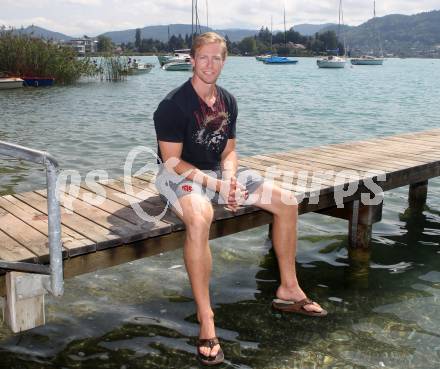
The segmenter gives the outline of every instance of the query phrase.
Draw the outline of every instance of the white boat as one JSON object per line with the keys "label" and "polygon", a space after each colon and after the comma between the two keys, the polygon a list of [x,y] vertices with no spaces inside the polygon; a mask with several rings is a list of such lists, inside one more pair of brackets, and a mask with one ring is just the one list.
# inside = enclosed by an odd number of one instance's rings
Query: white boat
{"label": "white boat", "polygon": [[[365,55],[351,59],[351,64],[354,65],[383,65],[384,60],[383,53],[382,44],[380,34],[378,30],[376,30],[378,37],[379,46],[380,50],[380,55],[382,56]],[[374,4],[373,19],[377,18],[376,17],[376,9],[375,2],[374,0]]]}
{"label": "white boat", "polygon": [[11,89],[15,89],[23,87],[23,84],[24,80],[20,78],[10,77],[12,78],[0,78],[0,90]]}
{"label": "white boat", "polygon": [[167,71],[192,71],[192,63],[189,61],[173,61],[175,62],[170,62],[163,65],[162,68],[163,69]]}
{"label": "white boat", "polygon": [[167,63],[185,61],[189,61],[190,59],[190,49],[182,49],[180,50],[174,50],[173,54],[171,55],[167,55],[157,56],[158,59],[161,67]]}
{"label": "white boat", "polygon": [[378,57],[365,55],[358,58],[352,58],[351,60],[351,64],[354,65],[383,65],[384,58],[380,57]]}
{"label": "white boat", "polygon": [[[317,59],[317,64],[319,68],[344,68],[347,62],[345,54],[346,50],[345,33],[342,32],[343,36],[344,56],[331,55]],[[338,33],[338,40],[341,33],[340,31],[341,25],[344,25],[342,6],[342,0],[339,0],[339,10]],[[335,49],[331,51],[339,55],[339,48]]]}
{"label": "white boat", "polygon": [[328,57],[324,57],[317,60],[317,64],[319,68],[344,68],[346,64],[347,61],[345,57],[333,56],[326,56]]}
{"label": "white boat", "polygon": [[154,66],[154,64],[149,63],[145,63],[133,62],[129,69],[131,73],[135,74],[148,73],[149,73]]}
{"label": "white boat", "polygon": [[254,58],[258,61],[263,61],[272,57],[272,55],[270,54],[266,54],[264,55],[259,55]]}

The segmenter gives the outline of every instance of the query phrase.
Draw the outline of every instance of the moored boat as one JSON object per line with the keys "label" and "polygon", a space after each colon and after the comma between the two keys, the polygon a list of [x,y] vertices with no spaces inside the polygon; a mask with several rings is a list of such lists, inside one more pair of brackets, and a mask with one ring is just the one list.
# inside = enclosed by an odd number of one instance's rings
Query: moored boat
{"label": "moored boat", "polygon": [[[383,65],[384,60],[383,53],[381,38],[380,34],[378,30],[376,30],[376,31],[378,38],[379,47],[380,51],[379,56],[369,55],[363,55],[359,57],[352,58],[351,60],[351,64],[354,65]],[[373,19],[377,18],[376,17],[376,5],[374,0]]]}
{"label": "moored boat", "polygon": [[149,73],[152,69],[154,66],[154,64],[150,63],[145,63],[133,62],[131,66],[129,68],[129,72],[133,74],[140,74]]}
{"label": "moored boat", "polygon": [[268,54],[266,55],[259,55],[254,58],[258,61],[263,61],[272,57],[272,55]]}
{"label": "moored boat", "polygon": [[22,79],[24,80],[24,84],[25,86],[36,87],[46,87],[51,86],[55,83],[55,78],[51,77],[41,77],[23,76]]}
{"label": "moored boat", "polygon": [[185,60],[189,61],[190,57],[190,49],[182,49],[178,50],[174,50],[173,54],[171,55],[161,55],[157,56],[159,62],[161,67],[162,67],[166,64],[173,62],[185,61]]}
{"label": "moored boat", "polygon": [[0,78],[0,90],[11,89],[15,89],[23,87],[23,79],[14,77],[11,77],[7,78]]}
{"label": "moored boat", "polygon": [[329,55],[331,56],[324,57],[317,60],[317,64],[319,68],[344,68],[346,64],[346,59],[342,57]]}
{"label": "moored boat", "polygon": [[283,57],[273,56],[269,58],[267,58],[264,60],[263,61],[264,64],[294,64],[298,63],[298,60],[290,59],[286,57]]}
{"label": "moored boat", "polygon": [[383,65],[384,58],[380,57],[368,56],[365,55],[358,58],[352,58],[351,60],[351,64],[354,65]]}
{"label": "moored boat", "polygon": [[[342,31],[343,41],[344,55],[339,57],[340,51],[339,45],[336,49],[331,49],[326,51],[330,54],[329,55],[322,57],[317,60],[317,66],[320,68],[335,69],[344,68],[347,62],[346,55],[346,49],[345,33]],[[341,25],[343,26],[344,22],[343,19],[342,0],[339,0],[339,16],[338,25],[337,40],[341,39],[340,38],[341,32]]]}
{"label": "moored boat", "polygon": [[189,61],[173,61],[175,62],[170,62],[163,65],[162,68],[163,69],[167,71],[191,71],[192,69],[192,63]]}

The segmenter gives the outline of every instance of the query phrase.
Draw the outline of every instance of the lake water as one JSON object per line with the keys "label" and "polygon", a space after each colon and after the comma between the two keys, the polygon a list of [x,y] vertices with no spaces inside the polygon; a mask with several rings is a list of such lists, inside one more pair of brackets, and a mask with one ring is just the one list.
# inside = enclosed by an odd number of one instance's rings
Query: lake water
{"label": "lake water", "polygon": [[[276,314],[270,308],[278,277],[276,261],[267,238],[267,226],[211,241],[214,261],[212,292],[218,332],[227,358],[224,368],[409,368],[432,369],[440,367],[440,180],[430,180],[427,206],[421,214],[406,213],[408,187],[385,193],[383,220],[373,227],[372,257],[368,275],[359,276],[349,267],[346,250],[348,225],[344,221],[313,214],[301,216],[299,226],[298,275],[306,292],[329,310],[329,316],[323,320]],[[297,65],[268,66],[249,58],[230,57],[219,82],[236,96],[239,104],[238,149],[240,156],[375,137],[440,127],[440,60],[390,59],[381,67],[359,66],[336,70],[317,69],[315,59],[301,59]],[[0,368],[196,368],[194,341],[198,333],[191,292],[182,260],[182,249],[68,280],[63,298],[47,297],[47,325],[14,336],[4,325],[0,327]],[[127,152],[137,145],[156,147],[152,117],[157,104],[172,89],[191,76],[185,72],[165,72],[156,66],[150,74],[130,77],[122,83],[86,81],[67,87],[0,91],[0,139],[47,151],[58,159],[63,169],[78,170],[83,177],[92,170],[106,170],[110,177],[121,176]],[[0,194],[36,189],[45,185],[42,168],[13,160],[0,159]],[[151,56],[142,60],[156,62]]]}

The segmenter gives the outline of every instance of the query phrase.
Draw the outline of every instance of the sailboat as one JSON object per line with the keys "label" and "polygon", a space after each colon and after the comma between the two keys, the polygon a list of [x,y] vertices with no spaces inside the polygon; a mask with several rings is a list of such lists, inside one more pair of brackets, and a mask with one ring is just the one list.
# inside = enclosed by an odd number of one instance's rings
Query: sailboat
{"label": "sailboat", "polygon": [[[346,64],[347,60],[346,61],[345,53],[343,57],[342,57],[331,55],[324,57],[321,58],[317,60],[317,64],[319,68],[344,68]],[[341,23],[341,21],[343,25],[343,23],[342,0],[340,0],[339,3],[339,12],[338,33],[338,37],[340,33]],[[344,54],[345,52],[345,37],[344,35]],[[339,49],[336,50],[339,52]]]}
{"label": "sailboat", "polygon": [[[378,57],[369,55],[364,55],[358,58],[352,58],[351,60],[351,64],[354,65],[383,65],[384,58],[383,57],[383,52],[380,40],[380,36],[378,32],[381,52],[382,56]],[[375,0],[374,1],[374,6],[373,19],[377,18],[376,17],[376,13]]]}
{"label": "sailboat", "polygon": [[258,61],[264,61],[264,60],[272,57],[273,48],[272,45],[273,29],[272,31],[273,26],[272,17],[271,15],[271,20],[270,37],[270,53],[262,54],[263,55],[258,55],[254,58]]}
{"label": "sailboat", "polygon": [[351,60],[351,64],[354,65],[383,65],[384,58],[382,57],[378,57],[367,55],[362,55],[361,57],[357,58],[352,58]]}
{"label": "sailboat", "polygon": [[[274,56],[269,56],[271,57],[263,58],[263,60],[262,60],[264,64],[269,65],[280,65],[278,64],[294,65],[298,63],[298,60],[291,59],[286,57]],[[285,11],[285,7],[284,10],[284,30],[285,46],[286,51],[287,49],[287,37],[286,26]],[[271,31],[271,38],[272,36],[272,30]],[[272,25],[271,28],[272,29]]]}
{"label": "sailboat", "polygon": [[[192,71],[192,64],[190,58],[190,49],[182,49],[180,50],[175,50],[173,55],[158,56],[159,62],[163,70],[170,71]],[[201,33],[201,29],[200,24],[198,13],[198,0],[192,0],[192,30],[191,32],[193,39],[195,34]],[[208,14],[207,16],[207,28],[208,26]],[[206,0],[206,9],[208,4]]]}

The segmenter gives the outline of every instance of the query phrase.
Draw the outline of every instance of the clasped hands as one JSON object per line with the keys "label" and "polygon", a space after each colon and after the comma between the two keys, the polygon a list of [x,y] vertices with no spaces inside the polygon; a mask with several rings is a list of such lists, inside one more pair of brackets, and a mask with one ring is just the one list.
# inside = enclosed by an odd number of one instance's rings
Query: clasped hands
{"label": "clasped hands", "polygon": [[220,190],[220,194],[225,201],[226,201],[226,205],[228,209],[234,212],[237,210],[238,206],[242,205],[248,198],[249,194],[245,187],[240,183],[239,183],[234,175],[229,179],[223,180],[221,184]]}

